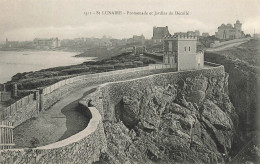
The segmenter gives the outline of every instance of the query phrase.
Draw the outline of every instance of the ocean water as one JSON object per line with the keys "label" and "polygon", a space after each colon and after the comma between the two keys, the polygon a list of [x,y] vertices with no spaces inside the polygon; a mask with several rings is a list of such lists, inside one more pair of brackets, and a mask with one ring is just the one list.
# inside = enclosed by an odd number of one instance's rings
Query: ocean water
{"label": "ocean water", "polygon": [[33,71],[35,71],[48,68],[60,66],[65,66],[70,65],[79,64],[85,61],[89,61],[95,59],[91,57],[86,58],[82,58],[74,57],[77,53],[70,52],[52,51],[0,51],[0,83],[4,83],[10,80],[12,76],[18,73],[28,72]]}

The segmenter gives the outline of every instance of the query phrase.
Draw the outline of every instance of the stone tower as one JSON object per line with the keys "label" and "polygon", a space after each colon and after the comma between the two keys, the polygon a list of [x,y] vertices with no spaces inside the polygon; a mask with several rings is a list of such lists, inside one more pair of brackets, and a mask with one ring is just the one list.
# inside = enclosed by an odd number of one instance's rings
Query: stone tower
{"label": "stone tower", "polygon": [[163,60],[164,64],[168,64],[175,68],[179,71],[184,70],[196,69],[203,68],[204,66],[204,53],[202,52],[197,52],[197,38],[196,36],[178,35],[169,35],[164,38],[164,56]]}
{"label": "stone tower", "polygon": [[235,33],[236,38],[241,38],[242,36],[242,32],[241,34],[242,29],[242,25],[238,19],[234,25]]}
{"label": "stone tower", "polygon": [[241,32],[242,28],[242,25],[238,19],[234,25],[234,28],[239,32]]}
{"label": "stone tower", "polygon": [[153,29],[153,35],[152,39],[154,43],[158,43],[162,42],[164,36],[168,35],[170,34],[168,28],[168,26],[164,27],[158,27],[154,26]]}

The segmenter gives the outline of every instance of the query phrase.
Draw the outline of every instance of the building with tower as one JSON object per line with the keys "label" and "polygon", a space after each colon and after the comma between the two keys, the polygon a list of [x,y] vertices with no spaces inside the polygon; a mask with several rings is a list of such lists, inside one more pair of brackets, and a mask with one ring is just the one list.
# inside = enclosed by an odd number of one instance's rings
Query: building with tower
{"label": "building with tower", "polygon": [[230,23],[226,25],[224,24],[222,24],[222,25],[218,27],[218,32],[215,33],[215,36],[220,39],[229,40],[235,39],[242,38],[245,36],[244,32],[242,30],[242,25],[239,20],[237,20],[233,27]]}
{"label": "building with tower", "polygon": [[19,47],[19,42],[17,41],[9,41],[7,37],[6,40],[5,47],[8,48],[14,48]]}
{"label": "building with tower", "polygon": [[204,32],[206,33],[202,33],[202,37],[209,37],[210,36],[208,32]]}
{"label": "building with tower", "polygon": [[164,27],[158,27],[154,26],[153,29],[153,35],[152,39],[154,43],[161,43],[163,40],[164,36],[169,35],[170,35],[168,28],[168,26]]}
{"label": "building with tower", "polygon": [[175,68],[179,71],[196,69],[200,69],[204,67],[204,52],[202,51],[197,51],[197,37],[195,36],[181,35],[169,35],[164,37],[163,44],[163,50],[164,54],[163,59],[164,64],[171,65],[171,67]]}
{"label": "building with tower", "polygon": [[38,48],[44,48],[51,49],[55,48],[60,47],[60,40],[57,38],[51,38],[47,39],[43,38],[35,38],[33,41],[33,42],[37,49]]}
{"label": "building with tower", "polygon": [[173,34],[176,35],[181,35],[194,36],[199,37],[200,35],[200,31],[198,30],[196,30],[194,31],[181,32],[177,32]]}
{"label": "building with tower", "polygon": [[146,52],[146,47],[144,46],[133,46],[133,54],[138,55],[142,54]]}

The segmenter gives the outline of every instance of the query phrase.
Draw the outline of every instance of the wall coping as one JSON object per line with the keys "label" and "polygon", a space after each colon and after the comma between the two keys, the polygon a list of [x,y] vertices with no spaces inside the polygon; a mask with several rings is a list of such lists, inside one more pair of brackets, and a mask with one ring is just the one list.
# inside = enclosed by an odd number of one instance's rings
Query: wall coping
{"label": "wall coping", "polygon": [[[85,129],[74,135],[66,139],[53,143],[48,145],[35,148],[35,149],[39,150],[48,149],[55,149],[61,147],[67,146],[68,145],[79,141],[88,136],[95,131],[96,131],[97,128],[99,123],[102,121],[102,118],[98,110],[94,107],[88,107],[92,115],[92,117],[89,122],[89,123]],[[87,107],[87,103],[82,101],[80,103]]]}
{"label": "wall coping", "polygon": [[[96,92],[97,92],[103,87],[110,84],[114,84],[118,83],[131,81],[143,79],[158,75],[173,74],[177,74],[185,72],[192,72],[204,70],[215,69],[220,68],[224,69],[224,66],[222,65],[217,64],[213,63],[211,63],[216,65],[214,67],[206,68],[205,67],[201,69],[187,70],[180,71],[174,72],[170,72],[155,74],[150,75],[142,77],[131,79],[118,81],[110,82],[105,83],[98,85],[96,91],[90,94],[90,95],[95,93]],[[211,62],[206,62],[209,63]]]}

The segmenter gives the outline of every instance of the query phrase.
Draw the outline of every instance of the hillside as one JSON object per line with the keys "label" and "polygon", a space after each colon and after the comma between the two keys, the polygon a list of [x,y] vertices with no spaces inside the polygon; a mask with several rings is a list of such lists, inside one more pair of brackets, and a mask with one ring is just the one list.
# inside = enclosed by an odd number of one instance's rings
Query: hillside
{"label": "hillside", "polygon": [[237,47],[233,47],[225,50],[218,51],[217,54],[220,54],[224,56],[233,60],[239,60],[242,62],[248,63],[251,66],[260,66],[260,41],[258,40],[249,40],[251,41],[242,44]]}
{"label": "hillside", "polygon": [[124,47],[116,47],[109,49],[108,49],[105,47],[97,47],[93,48],[90,48],[84,52],[80,54],[76,55],[76,57],[93,57],[93,56],[98,58],[99,59],[105,59],[115,56],[119,55],[124,52],[126,52]]}
{"label": "hillside", "polygon": [[123,53],[119,55],[114,53],[114,57],[108,57],[105,59],[95,61],[85,62],[81,64],[68,66],[56,67],[33,72],[29,72],[19,73],[13,76],[11,81],[8,82],[7,89],[11,88],[11,84],[15,82],[18,86],[18,93],[21,97],[27,94],[32,90],[38,88],[47,86],[55,83],[61,80],[71,77],[84,74],[90,74],[111,71],[123,69],[139,67],[146,66],[150,64],[154,64],[156,61],[155,59],[144,57],[146,56],[132,55],[129,53]]}
{"label": "hillside", "polygon": [[[260,40],[251,40],[245,43],[244,43],[237,47],[230,48],[225,50],[213,52],[205,52],[205,60],[216,63],[221,64],[225,66],[225,70],[229,75],[229,87],[228,85],[229,92],[229,96],[231,101],[234,106],[239,117],[239,124],[237,128],[237,136],[234,141],[233,148],[233,155],[236,155],[240,149],[250,141],[259,131],[258,127],[259,111],[259,84],[259,57],[260,55],[259,50]],[[254,161],[259,160],[259,156],[258,159],[252,158],[247,158],[248,161]],[[257,150],[260,146],[255,143],[251,145],[255,145]],[[249,150],[256,150],[253,148]]]}

